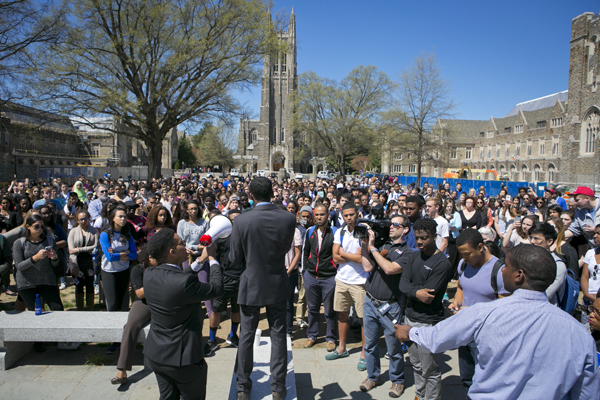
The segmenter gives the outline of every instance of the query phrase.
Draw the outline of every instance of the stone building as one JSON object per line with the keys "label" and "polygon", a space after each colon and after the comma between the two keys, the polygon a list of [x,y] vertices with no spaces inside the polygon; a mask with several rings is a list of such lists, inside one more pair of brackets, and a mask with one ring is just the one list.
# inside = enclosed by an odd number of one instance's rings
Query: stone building
{"label": "stone building", "polygon": [[[463,166],[472,168],[473,178],[490,179],[501,178],[516,181],[535,181],[576,185],[600,185],[600,150],[597,142],[598,138],[600,117],[600,95],[597,89],[600,71],[600,16],[589,11],[573,19],[570,47],[569,90],[517,104],[506,116],[498,118],[492,117],[488,120],[438,120],[431,133],[440,137],[441,149],[439,156],[422,168],[422,176],[442,177],[447,170],[459,171]],[[416,168],[410,154],[401,154],[392,150],[382,153],[382,167],[384,173],[416,174]]]}
{"label": "stone building", "polygon": [[90,165],[90,161],[81,138],[69,119],[65,117],[24,106],[12,103],[0,104],[0,182],[10,182],[16,175],[20,180],[29,177],[38,177],[39,166],[54,170]]}
{"label": "stone building", "polygon": [[[128,134],[127,128],[112,117],[105,118],[88,118],[86,125],[79,119],[72,119],[73,125],[81,137],[82,143],[94,166],[114,167],[148,166],[148,155],[147,146],[140,140]],[[163,152],[161,160],[161,169],[171,169],[178,156],[178,143],[180,135],[176,129],[171,129],[163,141]],[[88,125],[93,123],[93,127]]]}
{"label": "stone building", "polygon": [[272,58],[264,57],[261,90],[261,102],[259,119],[252,119],[242,118],[240,122],[237,153],[234,157],[237,167],[244,171],[270,170],[277,171],[281,168],[294,169],[293,149],[294,145],[294,133],[291,128],[292,116],[294,112],[293,98],[297,89],[297,79],[296,22],[293,7],[292,9],[288,29],[277,33],[280,40],[287,44],[287,52]]}

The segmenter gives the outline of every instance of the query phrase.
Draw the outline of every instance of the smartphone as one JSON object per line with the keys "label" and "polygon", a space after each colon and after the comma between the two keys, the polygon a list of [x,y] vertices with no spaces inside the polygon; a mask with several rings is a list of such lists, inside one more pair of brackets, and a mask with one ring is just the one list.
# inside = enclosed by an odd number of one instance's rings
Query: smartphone
{"label": "smartphone", "polygon": [[521,216],[516,216],[515,218],[515,222],[520,222],[521,220]]}
{"label": "smartphone", "polygon": [[53,251],[52,250],[52,247],[51,246],[47,246],[46,248],[45,246],[45,250],[49,252]]}

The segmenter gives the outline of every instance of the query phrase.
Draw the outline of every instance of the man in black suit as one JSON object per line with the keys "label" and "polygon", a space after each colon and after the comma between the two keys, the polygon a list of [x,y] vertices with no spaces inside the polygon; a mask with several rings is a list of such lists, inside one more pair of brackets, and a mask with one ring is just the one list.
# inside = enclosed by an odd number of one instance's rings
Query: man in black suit
{"label": "man in black suit", "polygon": [[250,377],[253,367],[253,342],[259,319],[261,306],[266,308],[271,340],[271,354],[270,365],[272,378],[271,385],[274,400],[283,399],[286,394],[287,353],[286,336],[286,308],[289,286],[285,263],[285,255],[291,247],[295,231],[295,216],[269,202],[273,194],[271,181],[264,177],[257,177],[250,183],[249,190],[254,202],[254,209],[237,217],[231,234],[229,259],[232,264],[240,265],[245,262],[246,267],[240,278],[238,300],[241,310],[240,342],[236,362],[237,384],[238,399],[248,399],[252,386]]}
{"label": "man in black suit", "polygon": [[204,359],[202,341],[202,330],[203,318],[200,302],[223,295],[221,266],[214,259],[214,249],[209,248],[210,270],[210,284],[199,282],[196,275],[183,272],[180,266],[188,257],[185,243],[173,230],[165,228],[157,232],[150,240],[147,245],[148,254],[159,262],[159,266],[146,269],[144,276],[144,294],[151,313],[151,328],[144,347],[144,353],[149,360],[151,366],[156,375],[160,392],[160,399],[206,399],[207,365]]}

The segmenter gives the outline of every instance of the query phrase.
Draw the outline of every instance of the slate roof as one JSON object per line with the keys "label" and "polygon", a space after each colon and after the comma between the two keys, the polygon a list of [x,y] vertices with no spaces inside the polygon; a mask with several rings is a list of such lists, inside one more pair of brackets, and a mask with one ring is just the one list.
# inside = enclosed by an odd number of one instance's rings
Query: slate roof
{"label": "slate roof", "polygon": [[75,133],[75,130],[68,117],[62,116],[25,106],[12,103],[6,103],[0,107],[0,113],[11,121],[12,124],[16,124],[32,126],[43,129],[73,133]]}
{"label": "slate roof", "polygon": [[568,90],[566,90],[561,92],[535,99],[520,103],[516,104],[505,117],[517,115],[519,110],[526,111],[534,111],[554,106],[559,99],[563,103],[567,101],[568,97]]}

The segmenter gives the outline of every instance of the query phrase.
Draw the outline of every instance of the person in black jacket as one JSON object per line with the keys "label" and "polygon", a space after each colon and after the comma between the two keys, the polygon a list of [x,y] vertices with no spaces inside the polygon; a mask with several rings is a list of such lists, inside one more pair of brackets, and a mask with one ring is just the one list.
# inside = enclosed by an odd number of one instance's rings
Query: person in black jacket
{"label": "person in black jacket", "polygon": [[[414,223],[413,228],[418,251],[414,252],[404,268],[400,282],[400,291],[408,297],[405,315],[405,324],[414,327],[434,326],[444,318],[443,297],[452,274],[451,264],[443,253],[437,249],[435,241],[437,224],[433,219],[419,219]],[[441,373],[438,363],[438,355],[415,343],[409,343],[408,350],[414,372],[415,392],[416,397],[420,399],[439,399],[441,390]]]}
{"label": "person in black jacket", "polygon": [[338,333],[337,315],[333,308],[335,285],[335,276],[337,272],[337,266],[334,262],[332,253],[334,236],[335,232],[328,222],[328,209],[323,205],[317,205],[314,210],[315,226],[309,229],[304,237],[302,255],[302,268],[308,311],[308,319],[307,340],[304,345],[305,349],[311,347],[315,344],[319,329],[320,309],[322,303],[324,307],[327,329],[326,334],[327,350],[330,352],[335,350]]}
{"label": "person in black jacket", "polygon": [[144,294],[151,314],[151,328],[144,347],[144,352],[157,378],[161,399],[206,399],[207,365],[204,359],[202,343],[202,333],[203,315],[200,305],[201,301],[211,299],[222,295],[222,271],[220,265],[214,258],[214,246],[209,247],[210,271],[210,283],[201,283],[195,274],[186,273],[181,268],[181,264],[188,259],[185,243],[172,229],[164,228],[153,235],[146,247],[149,256],[155,259],[160,265],[146,269],[143,279]]}
{"label": "person in black jacket", "polygon": [[249,398],[252,386],[251,375],[254,363],[253,356],[253,343],[261,312],[261,308],[265,306],[269,324],[271,344],[271,353],[270,366],[272,378],[271,385],[274,400],[284,399],[287,392],[285,384],[288,363],[286,337],[286,313],[289,284],[285,266],[285,256],[291,247],[294,238],[296,221],[292,214],[269,202],[273,194],[272,182],[264,177],[256,177],[250,184],[249,190],[254,202],[253,209],[237,217],[233,225],[230,242],[229,261],[235,265],[246,263],[246,269],[241,273],[238,298],[241,314],[240,332],[236,366],[237,380],[236,384],[238,399],[244,400]]}

